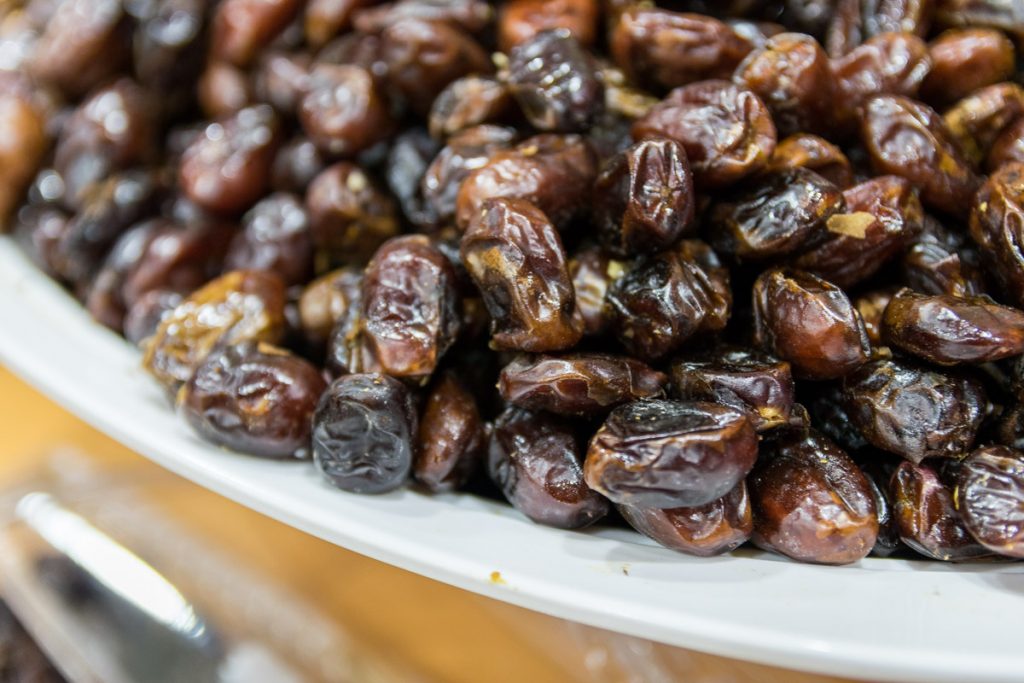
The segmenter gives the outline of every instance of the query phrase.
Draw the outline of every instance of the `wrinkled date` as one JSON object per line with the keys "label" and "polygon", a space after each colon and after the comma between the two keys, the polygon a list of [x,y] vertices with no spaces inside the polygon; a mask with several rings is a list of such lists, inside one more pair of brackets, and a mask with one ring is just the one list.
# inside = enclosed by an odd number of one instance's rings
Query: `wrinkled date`
{"label": "wrinkled date", "polygon": [[826,221],[827,238],[792,261],[795,267],[819,276],[840,287],[848,288],[869,278],[900,252],[921,232],[924,222],[924,212],[915,190],[909,182],[896,176],[879,176],[844,190],[845,211],[830,215]]}
{"label": "wrinkled date", "polygon": [[712,246],[720,253],[729,255],[738,261],[768,260],[791,254],[812,243],[821,241],[826,235],[826,226],[835,215],[844,212],[845,202],[840,190],[813,171],[801,168],[779,172],[762,174],[742,184],[713,205],[706,220],[705,231]]}
{"label": "wrinkled date", "polygon": [[945,561],[962,561],[985,556],[991,553],[971,536],[955,506],[952,492],[943,484],[934,470],[924,465],[902,462],[892,476],[890,488],[895,525],[903,542],[917,552],[933,559]]}
{"label": "wrinkled date", "polygon": [[509,63],[508,87],[527,119],[539,131],[581,132],[591,125],[604,106],[604,87],[598,76],[591,56],[565,28],[540,32],[511,51]]}
{"label": "wrinkled date", "polygon": [[752,539],[758,546],[802,561],[829,564],[844,564],[857,561],[870,553],[875,544],[879,529],[875,500],[868,480],[849,456],[823,435],[811,431],[805,436],[791,436],[766,444],[766,452],[750,476],[749,483],[754,523]]}
{"label": "wrinkled date", "polygon": [[596,41],[600,4],[599,0],[510,0],[502,4],[498,25],[498,41],[500,49],[507,53],[516,46],[528,40],[540,32],[553,29],[564,29],[583,45],[590,46]]}
{"label": "wrinkled date", "polygon": [[844,130],[851,127],[858,121],[858,109],[872,96],[885,94],[915,97],[930,72],[932,64],[926,44],[918,37],[905,33],[885,33],[874,37],[833,62],[838,98],[834,104],[837,110],[835,114]]}
{"label": "wrinkled date", "polygon": [[922,85],[921,93],[923,98],[933,103],[942,104],[953,102],[979,89],[1012,78],[1015,66],[1015,52],[1013,43],[1000,31],[987,28],[952,29],[937,37],[927,46],[932,68]]}
{"label": "wrinkled date", "polygon": [[333,486],[353,493],[374,494],[394,490],[406,482],[412,470],[414,446],[417,430],[417,416],[412,395],[400,381],[385,375],[371,373],[346,375],[334,381],[322,395],[314,413],[312,434],[313,454],[317,468]]}
{"label": "wrinkled date", "polygon": [[579,446],[571,425],[551,416],[510,407],[494,422],[488,448],[488,473],[513,506],[533,521],[550,526],[569,529],[586,527],[603,518],[610,509],[608,501],[588,486],[580,463]]}
{"label": "wrinkled date", "polygon": [[600,414],[622,403],[660,395],[667,378],[661,373],[638,361],[629,358],[597,353],[582,353],[562,356],[519,357],[501,371],[498,387],[502,398],[513,405],[533,410],[541,410],[566,415],[581,415]]}
{"label": "wrinkled date", "polygon": [[844,189],[853,184],[853,172],[850,162],[841,149],[824,139],[812,134],[798,133],[781,140],[776,147],[767,166],[767,170],[777,172],[800,168],[805,168],[813,171],[840,189]]}
{"label": "wrinkled date", "polygon": [[1018,306],[1024,305],[1024,164],[1011,163],[1002,167],[992,175],[979,191],[971,210],[970,225],[971,236],[979,247],[982,260],[1001,286],[1005,297]]}
{"label": "wrinkled date", "polygon": [[297,115],[304,131],[320,150],[332,156],[352,156],[381,140],[391,131],[392,125],[387,105],[372,75],[367,69],[351,64],[331,64],[319,63],[309,74],[305,93],[299,103]]}
{"label": "wrinkled date", "polygon": [[655,252],[671,245],[690,230],[694,220],[695,202],[692,174],[685,150],[680,143],[669,139],[653,139],[636,143],[606,164],[595,183],[593,209],[598,231],[604,246],[615,255],[626,256]]}
{"label": "wrinkled date", "polygon": [[684,146],[698,186],[709,189],[728,185],[765,167],[773,154],[777,141],[777,133],[769,111],[763,102],[750,90],[725,81],[702,82],[675,89],[667,97],[634,123],[631,134],[638,140],[653,137],[668,137],[676,140]]}
{"label": "wrinkled date", "polygon": [[828,56],[813,37],[797,33],[784,33],[772,37],[764,46],[750,53],[735,71],[734,80],[757,94],[770,110],[780,135],[789,135],[798,131],[827,132],[831,129],[834,118],[836,83]]}
{"label": "wrinkled date", "polygon": [[753,466],[758,450],[757,435],[745,412],[730,407],[702,402],[689,402],[649,399],[624,405],[614,410],[590,442],[584,469],[588,485],[616,503],[645,508],[693,507],[707,504],[722,497],[740,483]]}
{"label": "wrinkled date", "polygon": [[361,299],[362,271],[354,266],[333,271],[311,282],[304,288],[299,300],[299,321],[305,337],[311,348],[322,351],[335,324],[352,310],[354,312],[360,309],[358,303]]}
{"label": "wrinkled date", "polygon": [[672,384],[676,396],[681,399],[713,402],[743,410],[747,413],[758,432],[788,423],[793,406],[795,388],[789,364],[757,350],[737,347],[720,347],[715,349],[688,355],[672,364]]}
{"label": "wrinkled date", "polygon": [[295,196],[283,193],[270,195],[256,204],[243,218],[243,229],[235,237],[225,258],[225,267],[229,270],[256,269],[273,271],[283,278],[287,285],[295,285],[307,282],[313,272],[313,251],[308,214],[302,202]]}
{"label": "wrinkled date", "polygon": [[975,539],[992,552],[1015,558],[1024,558],[1024,453],[1004,446],[990,446],[977,450],[965,459],[961,466],[954,500],[961,515],[964,525]]}
{"label": "wrinkled date", "polygon": [[679,349],[689,338],[698,333],[719,331],[725,327],[731,310],[731,295],[728,271],[722,267],[713,251],[700,241],[685,240],[674,248],[642,259],[627,273],[612,284],[606,296],[606,303],[611,313],[612,325],[620,342],[633,354],[648,360],[658,360]]}
{"label": "wrinkled date", "polygon": [[529,138],[511,149],[495,153],[486,164],[470,173],[462,183],[457,195],[456,222],[463,230],[479,215],[488,199],[505,197],[529,200],[543,211],[557,228],[562,229],[585,208],[597,171],[596,158],[588,143],[581,136],[545,134]]}
{"label": "wrinkled date", "polygon": [[543,212],[525,199],[491,199],[484,203],[483,210],[470,225],[461,242],[462,261],[479,289],[492,319],[492,342],[498,348],[537,352],[558,350],[573,347],[582,335],[582,319],[576,311],[573,286],[568,271],[565,252],[557,232]]}
{"label": "wrinkled date", "polygon": [[392,239],[380,248],[366,268],[363,280],[362,309],[362,334],[367,350],[385,374],[424,382],[433,372],[438,362],[457,337],[461,320],[454,268],[449,261],[426,236],[412,235]]}
{"label": "wrinkled date", "polygon": [[429,131],[434,138],[443,139],[478,125],[497,122],[509,117],[513,104],[511,93],[507,84],[493,77],[471,75],[455,80],[444,89],[433,102],[429,118]]}
{"label": "wrinkled date", "polygon": [[189,378],[216,346],[237,344],[248,341],[276,344],[283,335],[285,324],[284,312],[286,296],[283,283],[276,275],[262,271],[234,271],[221,276],[193,293],[166,317],[146,344],[143,365],[159,382],[172,391]]}
{"label": "wrinkled date", "polygon": [[206,439],[234,450],[274,458],[309,457],[312,416],[318,401],[326,386],[318,370],[309,362],[269,345],[248,342],[219,348],[209,355],[184,386],[177,399],[179,407],[193,428]]}
{"label": "wrinkled date", "polygon": [[754,340],[756,345],[791,363],[795,376],[810,379],[832,379],[842,377],[865,363],[869,359],[870,345],[859,313],[841,289],[813,275],[797,271],[774,269],[762,274],[754,284]]}
{"label": "wrinkled date", "polygon": [[486,440],[486,430],[475,399],[450,370],[440,375],[429,392],[420,418],[416,452],[413,467],[413,475],[417,482],[434,492],[456,491],[473,475],[482,461]]}
{"label": "wrinkled date", "polygon": [[978,180],[941,117],[925,105],[903,97],[882,95],[871,98],[865,105],[861,130],[863,142],[871,157],[872,164],[878,173],[902,176],[919,188],[925,204],[953,215],[961,216],[965,215],[978,184]]}
{"label": "wrinkled date", "polygon": [[584,321],[584,336],[595,336],[606,332],[612,323],[611,315],[605,303],[607,293],[612,284],[626,273],[626,263],[608,257],[605,251],[595,246],[579,250],[569,262],[568,266],[575,293],[576,307]]}
{"label": "wrinkled date", "polygon": [[649,87],[665,89],[714,78],[727,78],[753,47],[726,24],[712,17],[695,14],[674,12],[662,9],[638,7],[628,9],[620,15],[611,35],[610,48],[612,56],[618,66],[633,80]]}
{"label": "wrinkled date", "polygon": [[949,229],[936,220],[926,216],[923,233],[905,252],[903,258],[903,275],[905,283],[913,289],[926,294],[948,294],[958,296],[970,296],[984,293],[985,287],[979,265],[977,252],[967,246],[969,235]]}
{"label": "wrinkled date", "polygon": [[940,365],[986,362],[1024,354],[1024,313],[1017,309],[997,304],[987,297],[963,297],[947,295],[922,295],[905,288],[894,296],[885,311],[883,322],[883,336],[888,343],[903,351]]}
{"label": "wrinkled date", "polygon": [[943,120],[950,135],[969,162],[979,168],[1004,131],[1024,114],[1024,89],[1013,83],[1002,83],[981,89],[962,99],[946,111]]}
{"label": "wrinkled date", "polygon": [[845,378],[843,385],[843,402],[850,421],[868,442],[880,449],[899,455],[914,463],[920,463],[926,457],[959,458],[972,446],[986,409],[986,397],[980,384],[973,379],[955,374],[946,374],[902,361],[880,360],[872,362]]}
{"label": "wrinkled date", "polygon": [[633,528],[664,546],[687,554],[705,557],[728,553],[741,545],[750,538],[753,527],[750,501],[746,484],[742,481],[738,486],[721,498],[701,506],[663,509],[642,508],[626,505],[618,505],[619,512]]}

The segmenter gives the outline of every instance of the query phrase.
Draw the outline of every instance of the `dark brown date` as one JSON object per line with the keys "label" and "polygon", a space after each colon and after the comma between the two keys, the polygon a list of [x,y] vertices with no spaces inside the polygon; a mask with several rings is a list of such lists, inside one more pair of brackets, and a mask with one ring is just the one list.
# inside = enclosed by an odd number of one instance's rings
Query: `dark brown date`
{"label": "dark brown date", "polygon": [[286,297],[283,283],[276,275],[262,271],[233,271],[214,280],[193,293],[162,321],[153,337],[146,343],[143,364],[147,371],[170,391],[175,391],[181,383],[187,382],[197,368],[216,347],[250,341],[274,344],[281,340],[285,325],[284,310]]}
{"label": "dark brown date", "polygon": [[413,467],[414,478],[431,492],[448,492],[461,488],[476,471],[482,461],[487,439],[486,430],[474,397],[458,379],[452,370],[438,376],[428,395],[420,418],[416,452]]}
{"label": "dark brown date", "polygon": [[799,378],[816,379],[833,379],[842,377],[865,363],[869,359],[870,345],[860,315],[844,292],[834,285],[811,274],[791,270],[773,269],[762,274],[754,284],[754,342],[763,349],[791,363],[794,374]]}
{"label": "dark brown date", "polygon": [[156,331],[163,319],[171,313],[183,300],[183,296],[179,293],[165,290],[150,290],[137,299],[124,315],[123,320],[123,332],[126,339],[137,346],[142,346]]}
{"label": "dark brown date", "polygon": [[391,132],[393,126],[388,108],[371,72],[365,68],[352,64],[318,63],[309,73],[307,88],[299,104],[297,115],[304,131],[320,150],[332,156],[353,156],[383,139]]}
{"label": "dark brown date", "polygon": [[313,266],[313,253],[309,218],[303,203],[293,195],[281,193],[269,195],[259,202],[243,216],[242,229],[235,237],[225,258],[225,268],[229,270],[260,269],[274,272],[282,278],[287,286],[306,283],[312,274]]}
{"label": "dark brown date", "polygon": [[130,79],[124,78],[97,90],[76,108],[61,128],[54,154],[54,167],[65,185],[64,203],[71,208],[80,209],[83,196],[92,184],[104,179],[111,173],[137,165],[153,162],[156,151],[157,134],[154,111],[146,93]]}
{"label": "dark brown date", "polygon": [[634,529],[664,546],[687,554],[708,557],[730,552],[748,540],[754,526],[746,483],[741,483],[721,498],[701,506],[663,509],[641,508],[625,505],[618,505],[619,512]]}
{"label": "dark brown date", "polygon": [[747,413],[755,429],[759,432],[787,424],[793,408],[795,387],[789,364],[757,350],[738,347],[721,346],[715,349],[687,355],[672,364],[671,373],[674,396],[684,400],[707,401],[735,408]]}
{"label": "dark brown date", "polygon": [[994,553],[1019,559],[1024,558],[1024,452],[1002,446],[989,446],[975,451],[963,461],[959,474],[954,501],[968,531],[983,546]]}
{"label": "dark brown date", "polygon": [[297,136],[282,145],[278,151],[272,166],[271,187],[274,191],[285,192],[291,192],[301,194],[305,192],[311,182],[327,165],[325,157],[311,140],[303,136]]}
{"label": "dark brown date", "polygon": [[240,110],[226,119],[208,125],[197,139],[188,146],[182,158],[178,176],[180,186],[189,199],[204,209],[216,213],[231,215],[241,213],[265,194],[270,182],[270,172],[276,150],[279,122],[273,109],[265,104]]}
{"label": "dark brown date", "polygon": [[632,354],[651,361],[656,361],[677,350],[696,333],[721,331],[728,321],[732,303],[728,270],[722,267],[713,251],[705,244],[696,240],[684,240],[673,248],[652,256],[643,258],[623,276],[612,284],[606,296],[606,303],[611,313],[612,325],[620,341]]}
{"label": "dark brown date", "polygon": [[324,275],[305,286],[299,300],[299,310],[300,324],[305,337],[311,348],[322,350],[338,320],[345,316],[351,307],[360,308],[356,303],[361,298],[362,278],[362,270],[357,267],[349,267],[336,270]]}
{"label": "dark brown date", "polygon": [[429,117],[429,128],[431,136],[442,140],[478,125],[499,122],[509,117],[513,102],[508,84],[493,77],[472,75],[453,80],[433,101]]}
{"label": "dark brown date", "polygon": [[308,0],[304,14],[304,32],[307,42],[312,46],[318,48],[323,46],[334,37],[350,27],[354,13],[361,8],[372,4],[372,0]]}
{"label": "dark brown date", "polygon": [[995,140],[986,158],[985,167],[990,173],[994,173],[1005,164],[1013,162],[1024,162],[1024,116],[1007,125]]}
{"label": "dark brown date", "polygon": [[922,36],[927,34],[931,22],[935,0],[837,0],[831,21],[827,30],[827,44],[830,56],[841,57],[865,41],[880,34],[890,32],[904,32]]}
{"label": "dark brown date", "polygon": [[365,347],[385,374],[424,383],[433,372],[438,362],[457,337],[461,321],[455,271],[450,261],[424,235],[411,235],[391,239],[379,248],[365,270],[362,287],[362,333]]}
{"label": "dark brown date", "polygon": [[311,57],[306,52],[295,52],[267,51],[260,60],[252,79],[254,93],[262,101],[268,102],[279,112],[284,115],[291,115],[296,112],[302,98],[309,88],[309,76],[312,65]]}
{"label": "dark brown date", "polygon": [[671,139],[652,139],[636,143],[607,162],[595,183],[593,209],[599,235],[606,249],[616,256],[629,256],[655,252],[668,247],[692,230],[696,200],[694,195],[692,174],[685,150],[681,144]]}
{"label": "dark brown date", "polygon": [[836,81],[828,56],[813,37],[797,33],[784,33],[773,37],[762,47],[751,52],[737,68],[733,78],[735,82],[750,89],[767,105],[780,135],[788,135],[803,131],[812,132],[829,132],[833,127],[836,93]]}
{"label": "dark brown date", "polygon": [[1008,163],[997,170],[979,190],[972,206],[970,220],[970,233],[980,252],[981,259],[988,272],[1000,286],[1001,296],[1014,305],[1024,306],[1024,163]]}
{"label": "dark brown date", "polygon": [[947,294],[957,296],[969,296],[982,294],[985,288],[976,253],[965,246],[969,236],[949,229],[934,219],[926,217],[924,231],[905,253],[903,259],[903,276],[906,284],[915,290],[927,294]]}
{"label": "dark brown date", "polygon": [[862,139],[877,173],[901,176],[919,188],[923,203],[955,216],[964,216],[979,182],[967,160],[962,154],[951,131],[935,111],[924,105],[904,97],[883,95],[873,97],[865,103],[862,124]]}
{"label": "dark brown date", "polygon": [[496,348],[540,352],[572,348],[582,336],[582,319],[576,311],[573,286],[568,271],[565,252],[557,231],[542,211],[525,199],[488,199],[472,221],[461,242],[461,255],[463,263],[479,289],[492,319],[492,343]]}
{"label": "dark brown date", "polygon": [[637,7],[628,9],[620,15],[612,31],[609,49],[615,62],[633,81],[650,88],[667,89],[709,79],[730,77],[735,68],[751,49],[752,45],[742,38],[726,24],[710,16],[675,12],[656,8]]}
{"label": "dark brown date", "polygon": [[983,296],[965,297],[946,295],[923,295],[904,288],[894,296],[887,307],[883,320],[883,335],[887,343],[905,352],[939,365],[953,365],[963,363],[981,363],[1024,354],[1024,313],[1014,308],[1002,306]]}
{"label": "dark brown date", "polygon": [[557,228],[562,229],[587,209],[591,188],[597,175],[597,162],[593,151],[584,139],[576,135],[543,134],[528,139],[508,150],[496,152],[485,165],[473,171],[466,177],[458,191],[456,210],[456,223],[463,230],[480,214],[485,201],[494,198],[515,198],[528,200],[545,213]]}
{"label": "dark brown date", "polygon": [[315,365],[275,347],[250,342],[216,349],[201,363],[177,397],[179,409],[196,432],[209,441],[239,452],[273,458],[309,458],[312,416],[326,385]]}
{"label": "dark brown date", "polygon": [[825,564],[845,564],[858,561],[870,553],[875,544],[879,528],[875,500],[868,480],[849,456],[825,436],[812,431],[805,435],[794,435],[766,443],[765,453],[748,480],[753,514],[753,542],[760,547],[801,561]]}
{"label": "dark brown date", "polygon": [[396,208],[391,197],[377,186],[367,173],[353,163],[338,162],[323,171],[311,182],[306,195],[306,207],[308,211],[318,270],[335,265],[365,264],[380,245],[400,231]]}
{"label": "dark brown date", "polygon": [[825,238],[827,224],[845,209],[843,192],[813,171],[801,168],[778,172],[761,174],[739,185],[719,198],[710,209],[705,220],[705,233],[716,251],[740,262],[769,260],[789,255]]}
{"label": "dark brown date", "polygon": [[991,554],[971,536],[955,506],[953,494],[940,480],[938,474],[932,469],[924,465],[902,462],[892,477],[890,488],[895,525],[903,542],[918,553],[930,558],[943,561],[963,561],[985,556]]}
{"label": "dark brown date", "polygon": [[614,282],[625,274],[627,267],[625,263],[609,258],[604,251],[596,247],[589,247],[580,250],[570,260],[568,266],[575,293],[576,307],[583,319],[585,336],[594,336],[601,335],[609,329],[612,323],[612,316],[605,304],[607,292]]}
{"label": "dark brown date", "polygon": [[120,71],[130,61],[130,22],[124,11],[123,3],[119,0],[69,0],[55,5],[53,14],[45,24],[45,28],[35,45],[28,67],[31,74],[42,81],[52,83],[69,96],[80,96]]}
{"label": "dark brown date", "polygon": [[579,353],[561,356],[518,357],[501,370],[498,387],[504,401],[519,407],[565,415],[586,415],[601,414],[622,403],[661,395],[667,379],[665,375],[638,361],[629,358],[600,353]]}
{"label": "dark brown date", "polygon": [[884,33],[870,39],[835,61],[833,67],[837,85],[836,112],[834,116],[844,130],[852,127],[857,123],[859,109],[871,96],[886,94],[916,98],[932,67],[927,45],[918,37],[908,33]]}
{"label": "dark brown date", "polygon": [[673,90],[667,97],[634,123],[632,133],[636,141],[653,137],[668,137],[676,140],[684,146],[698,186],[707,189],[726,186],[765,167],[768,163],[776,147],[777,135],[769,110],[756,94],[747,89],[728,82],[715,80],[698,83]]}
{"label": "dark brown date", "polygon": [[491,478],[513,506],[533,521],[550,526],[567,529],[584,528],[603,518],[610,509],[609,502],[588,486],[580,463],[579,444],[571,426],[557,417],[510,407],[495,421],[488,447],[488,470]]}
{"label": "dark brown date", "polygon": [[790,136],[780,141],[770,159],[766,169],[771,172],[779,172],[800,168],[804,168],[813,171],[840,189],[844,189],[853,184],[853,172],[850,162],[840,148],[813,134],[799,133]]}
{"label": "dark brown date", "polygon": [[349,374],[335,380],[322,395],[313,416],[312,429],[313,454],[317,468],[333,486],[346,491],[363,494],[376,494],[388,492],[405,484],[412,470],[415,440],[417,435],[417,415],[412,395],[399,380],[380,374]]}
{"label": "dark brown date", "polygon": [[298,15],[304,4],[301,0],[224,0],[217,5],[212,22],[211,51],[213,56],[240,67],[248,67],[259,52]]}
{"label": "dark brown date", "polygon": [[[487,165],[494,154],[511,146],[516,137],[516,131],[511,128],[492,125],[483,125],[469,128],[452,136],[426,169],[421,181],[421,193],[427,206],[440,226],[453,223],[456,217],[457,199],[464,180],[474,171]],[[505,165],[514,169],[514,162]]]}
{"label": "dark brown date", "polygon": [[963,98],[947,110],[943,117],[947,129],[967,160],[976,167],[981,166],[1004,130],[1024,115],[1024,89],[1014,83],[1000,83],[977,91]]}
{"label": "dark brown date", "polygon": [[381,56],[387,67],[389,85],[398,91],[416,113],[423,115],[428,114],[435,97],[450,83],[456,79],[471,74],[486,74],[493,70],[488,55],[473,37],[456,26],[444,22],[407,18],[386,25],[381,34]]}
{"label": "dark brown date", "polygon": [[542,31],[554,29],[565,29],[584,46],[590,46],[596,41],[600,4],[600,0],[511,0],[502,5],[498,21],[498,45],[502,51],[508,53],[516,46],[527,41]]}
{"label": "dark brown date", "polygon": [[252,104],[254,100],[252,85],[244,70],[226,62],[212,61],[207,64],[196,85],[198,100],[203,113],[209,119],[225,118]]}
{"label": "dark brown date", "polygon": [[726,406],[701,402],[687,402],[650,399],[624,405],[614,410],[590,442],[584,469],[588,485],[616,503],[645,508],[669,508],[702,506],[719,499],[738,485],[755,464],[758,446],[756,433],[745,412]]}
{"label": "dark brown date", "polygon": [[974,379],[961,375],[936,371],[907,361],[877,360],[866,365],[843,379],[843,403],[851,424],[874,446],[919,464],[926,457],[959,458],[970,449],[986,411],[986,397],[981,385]]}
{"label": "dark brown date", "polygon": [[925,100],[939,105],[954,102],[981,88],[1011,79],[1015,68],[1015,52],[1013,43],[1000,31],[986,28],[951,29],[932,41],[928,47],[932,68],[922,85],[921,95]]}
{"label": "dark brown date", "polygon": [[843,192],[845,211],[831,214],[826,221],[827,237],[792,261],[795,267],[819,276],[842,288],[849,288],[873,276],[888,262],[906,248],[921,231],[924,223],[924,212],[914,187],[904,179],[896,176],[880,176],[849,188]]}
{"label": "dark brown date", "polygon": [[528,121],[538,130],[558,132],[578,132],[589,128],[604,108],[604,86],[600,80],[592,57],[565,28],[540,32],[511,51],[506,81],[510,91]]}

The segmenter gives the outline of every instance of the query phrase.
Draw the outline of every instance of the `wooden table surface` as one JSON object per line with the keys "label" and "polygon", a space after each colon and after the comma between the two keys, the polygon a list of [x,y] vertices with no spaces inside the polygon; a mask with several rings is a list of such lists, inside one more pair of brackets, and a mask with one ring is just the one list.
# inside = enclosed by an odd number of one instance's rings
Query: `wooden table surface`
{"label": "wooden table surface", "polygon": [[[477,596],[378,562],[323,542],[189,484],[186,501],[175,497],[174,517],[228,551],[244,557],[246,563],[317,605],[370,647],[403,660],[430,680],[455,683],[567,683],[571,681],[643,682],[616,666],[605,664],[607,652],[594,649],[594,644],[608,642],[607,634],[593,629],[571,628],[557,620]],[[0,443],[0,488],[32,472],[46,454],[57,448],[70,446],[108,467],[157,468],[77,419],[0,367],[0,411],[4,431]],[[649,655],[673,664],[675,680],[684,683],[841,683],[840,679],[799,674],[653,645]],[[644,643],[633,643],[632,651],[646,652]]]}

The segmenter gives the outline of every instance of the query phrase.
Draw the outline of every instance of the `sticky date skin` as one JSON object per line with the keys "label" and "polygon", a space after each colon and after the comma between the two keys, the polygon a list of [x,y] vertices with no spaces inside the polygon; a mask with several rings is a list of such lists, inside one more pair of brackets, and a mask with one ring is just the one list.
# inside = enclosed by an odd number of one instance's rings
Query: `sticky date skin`
{"label": "sticky date skin", "polygon": [[554,227],[541,210],[528,201],[520,199],[491,199],[484,203],[482,212],[473,220],[461,242],[462,261],[479,289],[492,319],[493,344],[498,348],[538,352],[560,350],[574,346],[582,335],[582,319],[575,310],[575,298],[562,243]]}
{"label": "sticky date skin", "polygon": [[1024,163],[1009,163],[998,169],[979,190],[971,211],[970,226],[971,235],[977,245],[983,262],[1000,286],[1004,296],[1016,306],[1024,306],[1024,228]]}
{"label": "sticky date skin", "polygon": [[852,371],[868,360],[870,349],[866,331],[859,313],[842,290],[818,277],[798,271],[774,269],[762,274],[754,284],[754,342],[761,348],[791,363],[796,376],[811,379],[835,379]]}
{"label": "sticky date skin", "polygon": [[583,415],[600,414],[622,403],[660,395],[666,380],[665,375],[638,361],[629,358],[597,353],[581,353],[561,356],[518,357],[501,371],[498,387],[502,398],[513,405],[533,410],[541,410],[566,415]]}
{"label": "sticky date skin", "polygon": [[753,528],[750,501],[746,484],[742,482],[722,498],[701,506],[664,509],[640,508],[627,505],[616,506],[619,512],[633,528],[664,546],[683,553],[703,557],[715,556],[732,551],[749,539]]}
{"label": "sticky date skin", "polygon": [[875,502],[868,480],[850,457],[826,437],[813,431],[805,435],[789,436],[766,445],[766,452],[750,476],[749,482],[754,521],[752,540],[760,547],[780,553],[801,561],[828,564],[845,564],[857,561],[870,553],[875,544],[879,529]]}
{"label": "sticky date skin", "polygon": [[752,468],[757,456],[757,436],[747,414],[734,408],[710,403],[649,399],[624,405],[614,410],[591,440],[584,468],[588,485],[616,503],[646,508],[694,507],[707,504],[722,497],[735,487]]}
{"label": "sticky date skin", "polygon": [[842,400],[851,424],[875,447],[898,455],[914,463],[920,463],[925,457],[958,458],[972,446],[986,409],[986,396],[980,384],[974,379],[951,372],[945,373],[904,361],[878,360],[867,364],[843,380]]}
{"label": "sticky date skin", "polygon": [[675,397],[685,400],[707,401],[730,406],[746,411],[758,432],[786,424],[793,408],[795,388],[789,364],[757,350],[726,346],[685,356],[672,364],[672,383]]}
{"label": "sticky date skin", "polygon": [[893,474],[890,483],[890,495],[892,500],[895,525],[902,541],[916,552],[932,559],[944,561],[962,561],[986,556],[991,554],[971,536],[956,508],[952,492],[944,485],[936,471],[926,465],[902,462]]}
{"label": "sticky date skin", "polygon": [[272,458],[309,458],[312,415],[326,384],[317,369],[309,362],[274,347],[249,342],[239,345],[223,347],[210,354],[184,386],[178,397],[179,407],[192,427],[207,440],[237,451]]}
{"label": "sticky date skin", "polygon": [[362,332],[368,351],[387,375],[425,381],[433,372],[441,358],[458,336],[461,321],[455,271],[451,263],[425,235],[411,235],[391,239],[378,250],[365,271],[362,287]]}
{"label": "sticky date skin", "polygon": [[964,297],[947,295],[922,295],[905,288],[896,294],[887,306],[883,319],[883,335],[889,344],[905,352],[939,365],[953,365],[961,363],[981,363],[1024,354],[1024,313],[1014,308],[997,304],[985,296]]}
{"label": "sticky date skin", "polygon": [[975,539],[990,551],[1013,558],[1024,559],[1024,452],[1004,446],[988,446],[974,451],[964,461],[960,469],[954,500],[961,515],[964,525]]}
{"label": "sticky date skin", "polygon": [[628,256],[654,252],[667,247],[691,230],[694,218],[695,202],[692,173],[685,149],[680,143],[667,138],[646,140],[635,144],[608,162],[598,177],[594,189],[594,213],[601,242],[615,256]]}
{"label": "sticky date skin", "polygon": [[475,399],[453,372],[449,371],[439,376],[427,396],[420,419],[413,473],[415,480],[432,492],[446,492],[459,489],[476,471],[481,462],[486,444],[486,430]]}
{"label": "sticky date skin", "polygon": [[417,417],[412,395],[399,380],[380,374],[371,373],[346,375],[334,381],[323,394],[314,413],[312,438],[314,459],[317,467],[330,483],[340,489],[356,493],[375,494],[394,490],[405,483],[412,469],[414,444],[417,430]]}
{"label": "sticky date skin", "polygon": [[768,164],[777,144],[777,132],[768,109],[756,94],[748,89],[726,81],[712,80],[677,88],[633,123],[632,136],[636,141],[659,136],[675,139],[684,146],[693,171],[696,187],[710,189],[727,186],[762,169]]}
{"label": "sticky date skin", "polygon": [[535,522],[564,529],[584,528],[603,518],[610,509],[608,501],[589,487],[585,481],[579,458],[579,447],[571,425],[553,416],[510,407],[494,422],[488,448],[488,473],[514,507]]}

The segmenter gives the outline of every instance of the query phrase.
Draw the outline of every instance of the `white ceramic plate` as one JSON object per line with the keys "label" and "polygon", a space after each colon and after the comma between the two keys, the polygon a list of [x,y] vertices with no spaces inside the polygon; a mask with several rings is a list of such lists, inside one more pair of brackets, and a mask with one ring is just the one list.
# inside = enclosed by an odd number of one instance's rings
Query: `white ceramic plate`
{"label": "white ceramic plate", "polygon": [[376,497],[349,495],[326,486],[309,464],[270,462],[222,451],[199,440],[169,408],[157,386],[140,370],[138,351],[91,320],[78,304],[37,270],[7,238],[0,238],[0,361],[85,420],[168,469],[280,521],[357,552],[487,596],[579,622],[725,656],[848,677],[929,682],[1024,681],[1024,565],[951,566],[938,563],[872,559],[845,568],[802,565],[750,550],[714,560],[691,558],[654,546],[636,534],[618,531],[565,532],[532,524],[510,508],[467,496],[428,497],[408,490]]}

